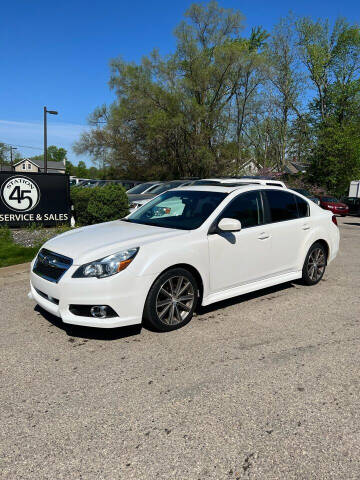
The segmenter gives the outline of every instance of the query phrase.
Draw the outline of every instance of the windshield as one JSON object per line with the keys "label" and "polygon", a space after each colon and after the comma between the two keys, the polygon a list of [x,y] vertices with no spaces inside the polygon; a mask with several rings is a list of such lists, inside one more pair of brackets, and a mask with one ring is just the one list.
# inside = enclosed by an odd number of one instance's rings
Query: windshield
{"label": "windshield", "polygon": [[322,197],[322,201],[325,202],[339,203],[338,199],[337,199],[334,197]]}
{"label": "windshield", "polygon": [[175,188],[181,185],[185,184],[185,182],[179,181],[177,182],[169,182],[158,185],[153,188],[148,192],[147,193],[155,194],[157,195],[167,191],[173,188]]}
{"label": "windshield", "polygon": [[223,184],[220,181],[216,180],[208,180],[204,179],[206,180],[197,180],[191,183],[191,185],[202,185],[206,186],[210,185],[214,185],[218,186]]}
{"label": "windshield", "polygon": [[217,207],[227,195],[227,193],[220,192],[184,191],[168,191],[150,201],[136,211],[123,221],[129,222],[175,229],[192,230],[200,227],[203,223]]}
{"label": "windshield", "polygon": [[142,183],[144,184],[140,184],[128,190],[127,193],[132,194],[140,194],[142,193],[153,185],[153,183]]}

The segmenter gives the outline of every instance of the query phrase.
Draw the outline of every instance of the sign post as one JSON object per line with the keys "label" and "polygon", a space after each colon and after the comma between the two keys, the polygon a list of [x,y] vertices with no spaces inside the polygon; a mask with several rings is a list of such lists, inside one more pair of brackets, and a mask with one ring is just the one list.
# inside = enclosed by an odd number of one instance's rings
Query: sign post
{"label": "sign post", "polygon": [[52,226],[62,224],[69,224],[71,216],[70,207],[70,198],[69,175],[60,173],[56,173],[46,174],[42,173],[0,172],[0,226],[19,227],[23,227],[28,226],[34,223],[44,226]]}

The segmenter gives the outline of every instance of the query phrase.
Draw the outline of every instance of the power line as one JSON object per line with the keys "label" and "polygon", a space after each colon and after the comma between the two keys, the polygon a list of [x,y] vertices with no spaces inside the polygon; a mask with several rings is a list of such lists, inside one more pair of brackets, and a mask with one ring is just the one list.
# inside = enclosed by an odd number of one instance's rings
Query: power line
{"label": "power line", "polygon": [[10,146],[18,147],[22,148],[26,148],[31,149],[38,150],[42,151],[43,149],[44,148],[31,146],[26,145],[22,145],[6,143],[4,142],[5,145]]}

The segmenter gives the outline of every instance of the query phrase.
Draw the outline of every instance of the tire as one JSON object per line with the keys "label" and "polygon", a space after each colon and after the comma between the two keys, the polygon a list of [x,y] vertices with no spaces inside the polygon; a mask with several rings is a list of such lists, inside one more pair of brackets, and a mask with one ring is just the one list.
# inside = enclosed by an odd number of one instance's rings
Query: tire
{"label": "tire", "polygon": [[310,286],[315,285],[321,281],[325,272],[327,261],[327,253],[325,248],[322,243],[317,242],[312,245],[307,254],[304,264],[302,272],[302,279],[304,284]]}
{"label": "tire", "polygon": [[166,271],[158,277],[151,287],[146,300],[144,310],[144,320],[146,324],[157,331],[168,332],[182,327],[191,321],[199,299],[199,288],[197,282],[192,274],[187,270],[183,268],[174,268]]}

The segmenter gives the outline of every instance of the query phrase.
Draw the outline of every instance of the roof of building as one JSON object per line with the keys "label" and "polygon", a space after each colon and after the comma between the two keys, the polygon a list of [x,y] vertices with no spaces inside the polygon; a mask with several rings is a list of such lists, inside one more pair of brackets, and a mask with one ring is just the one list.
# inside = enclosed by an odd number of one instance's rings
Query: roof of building
{"label": "roof of building", "polygon": [[[63,162],[49,161],[47,163],[47,168],[50,170],[65,170],[65,167]],[[45,168],[44,167],[44,161],[42,160],[37,160],[25,158],[21,160],[14,164],[14,166],[16,166],[24,162],[24,161],[28,161],[36,166],[41,169]]]}
{"label": "roof of building", "polygon": [[307,165],[301,164],[291,161],[284,167],[285,173],[291,174],[304,173],[308,167]]}

